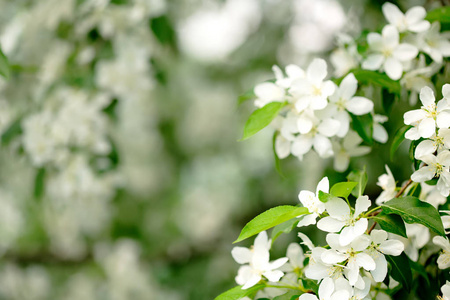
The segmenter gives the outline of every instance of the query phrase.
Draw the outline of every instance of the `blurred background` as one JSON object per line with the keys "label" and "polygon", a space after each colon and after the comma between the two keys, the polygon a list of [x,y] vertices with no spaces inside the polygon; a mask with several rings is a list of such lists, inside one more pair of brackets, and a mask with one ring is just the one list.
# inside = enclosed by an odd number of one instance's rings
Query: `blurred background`
{"label": "blurred background", "polygon": [[[282,161],[283,177],[275,171],[271,129],[266,129],[247,141],[239,142],[246,119],[254,108],[251,100],[239,106],[237,98],[258,83],[273,78],[271,67],[293,63],[305,67],[314,56],[329,59],[331,51],[344,42],[342,33],[357,39],[363,30],[379,30],[385,24],[381,12],[382,0],[111,0],[0,0],[0,44],[10,63],[11,76],[8,80],[0,79],[0,130],[1,134],[0,173],[0,299],[124,299],[209,300],[233,286],[238,266],[231,257],[232,244],[247,221],[270,207],[283,204],[298,205],[297,193],[303,189],[313,190],[324,173],[334,183],[347,175],[332,171],[332,160],[320,160],[312,151],[302,163],[292,157]],[[389,143],[373,147],[372,154],[352,160],[352,168],[367,166],[369,177],[368,193],[374,196],[381,191],[375,184],[378,176],[385,172],[381,161],[388,161]],[[397,160],[389,164],[399,182],[409,178],[408,146],[402,145]],[[345,55],[336,51],[329,65],[329,73],[341,76]],[[443,4],[439,1],[397,1],[403,11],[414,5],[424,5],[429,9]],[[274,256],[283,255],[280,250],[296,236],[285,236],[274,250]],[[384,124],[392,133],[401,125],[398,120]],[[401,114],[407,102],[394,105],[393,114]]]}

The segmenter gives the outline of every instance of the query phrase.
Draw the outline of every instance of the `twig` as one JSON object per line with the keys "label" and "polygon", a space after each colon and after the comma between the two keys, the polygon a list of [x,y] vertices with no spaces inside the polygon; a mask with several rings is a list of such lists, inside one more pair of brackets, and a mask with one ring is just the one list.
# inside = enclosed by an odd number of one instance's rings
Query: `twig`
{"label": "twig", "polygon": [[407,183],[402,187],[396,195],[395,198],[397,198],[401,196],[407,188],[412,182],[412,181],[410,178]]}

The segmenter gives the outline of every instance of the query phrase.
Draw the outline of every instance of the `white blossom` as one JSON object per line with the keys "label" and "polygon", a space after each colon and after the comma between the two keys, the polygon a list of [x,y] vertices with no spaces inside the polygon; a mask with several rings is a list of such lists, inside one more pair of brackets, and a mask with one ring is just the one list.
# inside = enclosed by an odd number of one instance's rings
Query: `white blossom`
{"label": "white blossom", "polygon": [[357,198],[354,213],[345,201],[339,198],[332,198],[325,204],[326,210],[329,214],[329,216],[322,219],[317,223],[317,227],[321,230],[328,232],[338,232],[342,230],[339,236],[339,241],[342,246],[346,246],[359,236],[363,235],[367,228],[368,224],[368,220],[361,215],[371,206],[371,202],[367,196],[361,196]]}
{"label": "white blossom", "polygon": [[440,27],[441,27],[439,22],[434,22],[428,30],[419,34],[417,38],[417,42],[419,49],[429,55],[434,61],[438,63],[442,63],[444,57],[450,57],[450,42],[448,36],[440,32]]}
{"label": "white blossom", "polygon": [[298,223],[298,227],[305,226],[313,224],[316,224],[317,217],[325,211],[325,203],[319,200],[319,190],[325,193],[329,193],[329,181],[327,177],[324,177],[318,184],[315,194],[309,191],[303,190],[299,193],[298,197],[303,206],[307,208],[310,214],[304,216]]}
{"label": "white blossom", "polygon": [[450,108],[445,100],[441,100],[436,105],[434,93],[431,88],[426,86],[421,89],[420,95],[420,99],[423,105],[420,109],[409,111],[404,114],[404,123],[407,125],[412,125],[414,126],[405,133],[405,137],[408,139],[415,140],[419,139],[420,137],[427,138],[431,137],[436,132],[436,128],[448,128],[450,125],[450,112],[448,111]]}
{"label": "white blossom", "polygon": [[272,282],[278,282],[284,273],[278,269],[288,261],[288,258],[281,258],[271,262],[269,260],[269,251],[271,242],[268,238],[267,233],[264,231],[259,233],[254,242],[254,247],[250,249],[242,247],[234,247],[231,254],[237,263],[246,265],[240,267],[236,280],[238,284],[243,285],[242,289],[247,289],[258,283],[262,279],[262,275]]}
{"label": "white blossom", "polygon": [[445,150],[440,152],[437,156],[430,154],[422,156],[421,159],[426,164],[420,168],[411,175],[411,179],[416,182],[422,182],[427,181],[433,179],[435,176],[439,177],[436,186],[442,196],[446,197],[449,195],[450,187],[450,151]]}
{"label": "white blossom", "polygon": [[370,49],[373,53],[368,56],[366,60],[363,61],[362,66],[364,69],[375,70],[382,68],[391,79],[396,80],[400,79],[403,73],[404,68],[402,63],[410,61],[416,57],[418,53],[418,49],[413,45],[399,42],[399,33],[396,27],[392,25],[386,25],[383,29],[381,35],[377,33],[369,33],[367,38]]}
{"label": "white blossom", "polygon": [[387,2],[382,6],[382,10],[384,15],[390,24],[395,25],[399,32],[411,31],[412,32],[422,32],[428,30],[430,26],[430,23],[424,19],[426,15],[426,11],[422,6],[417,6],[410,8],[404,15],[397,6],[389,2]]}
{"label": "white blossom", "polygon": [[438,267],[441,269],[446,269],[450,267],[450,244],[448,238],[440,236],[435,236],[433,239],[433,243],[437,245],[442,248],[442,251],[439,256],[437,260]]}
{"label": "white blossom", "polygon": [[386,173],[386,174],[381,175],[378,179],[377,185],[381,187],[383,191],[380,194],[376,200],[376,204],[379,205],[394,198],[397,193],[396,188],[396,182],[391,171],[387,165],[385,165]]}

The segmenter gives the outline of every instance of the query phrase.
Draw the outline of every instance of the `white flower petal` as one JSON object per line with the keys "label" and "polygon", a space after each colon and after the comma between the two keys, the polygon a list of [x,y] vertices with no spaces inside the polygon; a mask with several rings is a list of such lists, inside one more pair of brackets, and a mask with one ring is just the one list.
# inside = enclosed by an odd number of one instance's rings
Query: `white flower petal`
{"label": "white flower petal", "polygon": [[406,12],[405,16],[407,23],[413,24],[411,23],[416,23],[424,19],[426,15],[426,11],[423,7],[419,6],[416,6],[411,8]]}
{"label": "white flower petal", "polygon": [[422,167],[411,175],[411,179],[415,182],[422,182],[430,180],[433,178],[436,172],[436,171],[433,167],[427,166],[423,166],[425,167]]}
{"label": "white flower petal", "polygon": [[313,126],[313,123],[311,119],[306,117],[300,116],[298,120],[297,119],[297,124],[298,130],[301,134],[305,134],[309,133]]}
{"label": "white flower petal", "polygon": [[327,232],[339,232],[345,224],[345,222],[337,220],[331,217],[326,217],[324,218],[323,218],[317,222],[317,227],[321,230]]}
{"label": "white flower petal", "polygon": [[386,278],[387,272],[387,263],[386,259],[384,255],[378,255],[375,259],[376,268],[373,270],[371,270],[371,272],[373,279],[377,282],[381,282]]}
{"label": "white flower petal", "polygon": [[350,209],[347,204],[343,199],[335,197],[331,199],[327,202],[325,204],[326,209],[330,216],[339,220],[345,220],[350,214]]}
{"label": "white flower petal", "polygon": [[340,127],[340,122],[331,118],[327,118],[329,119],[322,120],[317,129],[320,134],[327,137],[331,137],[335,135],[338,131]]}
{"label": "white flower petal", "polygon": [[340,95],[342,98],[348,100],[352,98],[356,92],[357,88],[357,81],[353,73],[350,73],[343,79],[339,87],[339,91]]}
{"label": "white flower petal", "polygon": [[292,145],[291,151],[293,155],[298,156],[302,156],[308,152],[309,152],[311,148],[313,143],[313,139],[309,137],[305,136],[299,136],[299,137],[295,139]]}
{"label": "white flower petal", "polygon": [[419,134],[424,138],[428,138],[432,136],[435,133],[436,129],[436,123],[434,119],[432,118],[425,118],[421,121],[420,122],[418,128]]}
{"label": "white flower petal", "polygon": [[357,198],[355,206],[355,216],[359,216],[362,212],[368,211],[367,210],[371,205],[372,204],[368,196],[362,195]]}
{"label": "white flower petal", "polygon": [[307,77],[311,82],[315,84],[319,83],[323,81],[327,75],[327,65],[324,59],[316,58],[310,64],[307,69]]}
{"label": "white flower petal", "polygon": [[325,193],[329,193],[329,181],[328,177],[325,177],[321,179],[317,186],[316,190],[316,194],[318,197],[318,192],[321,191]]}
{"label": "white flower petal", "polygon": [[247,289],[255,285],[262,279],[261,275],[254,273],[252,273],[251,277],[247,280],[242,288],[243,289]]}
{"label": "white flower petal", "polygon": [[368,271],[374,270],[376,267],[376,266],[375,262],[371,256],[365,253],[361,252],[361,253],[356,254],[355,258],[358,265]]}
{"label": "white flower petal", "polygon": [[321,299],[326,299],[330,298],[335,289],[333,279],[329,277],[325,278],[324,278],[319,287],[318,293]]}
{"label": "white flower petal", "polygon": [[355,96],[357,97],[354,97],[346,103],[346,109],[350,112],[356,115],[363,115],[368,113],[372,111],[374,106],[373,102],[367,98],[363,97]]}
{"label": "white flower petal", "polygon": [[377,70],[380,68],[384,61],[384,56],[380,54],[372,54],[374,55],[369,55],[366,60],[363,61],[362,66],[363,69],[373,70]]}
{"label": "white flower petal", "polygon": [[321,258],[324,263],[329,264],[336,264],[345,261],[348,257],[347,255],[340,253],[332,249],[328,249],[323,253],[322,254]]}
{"label": "white flower petal", "polygon": [[233,258],[236,262],[240,264],[244,264],[249,262],[251,261],[252,253],[250,249],[243,247],[234,247],[231,252]]}
{"label": "white flower petal", "polygon": [[432,154],[436,151],[436,147],[433,141],[429,140],[425,140],[421,142],[420,142],[418,146],[416,148],[414,153],[414,157],[419,160],[422,156]]}
{"label": "white flower petal", "polygon": [[307,293],[305,293],[301,295],[298,299],[299,300],[320,300],[315,295]]}
{"label": "white flower petal", "polygon": [[380,143],[386,143],[388,140],[388,134],[386,130],[382,125],[378,123],[374,123],[373,126],[373,139]]}
{"label": "white flower petal", "polygon": [[380,244],[379,249],[382,253],[389,255],[397,256],[401,254],[402,253],[404,249],[404,245],[401,241],[392,239],[390,240],[388,240],[384,241]]}
{"label": "white flower petal", "polygon": [[319,134],[317,134],[314,138],[313,145],[315,150],[319,155],[319,156],[323,158],[327,158],[333,155],[332,145],[330,140],[326,137]]}
{"label": "white flower petal", "polygon": [[397,80],[401,78],[403,71],[403,67],[401,63],[396,58],[390,57],[388,58],[387,58],[383,65],[383,67],[387,75],[393,80]]}
{"label": "white flower petal", "polygon": [[438,128],[449,128],[450,126],[450,112],[446,111],[443,111],[439,113],[436,118],[436,124]]}
{"label": "white flower petal", "polygon": [[426,113],[425,111],[421,109],[416,109],[418,110],[413,110],[409,111],[404,114],[404,122],[406,125],[410,125],[421,120],[426,117]]}
{"label": "white flower petal", "polygon": [[278,282],[284,274],[282,271],[278,270],[273,270],[275,271],[267,271],[263,273],[263,276],[267,278],[270,282]]}
{"label": "white flower petal", "polygon": [[311,213],[313,214],[304,215],[301,219],[297,225],[297,227],[310,226],[308,225],[316,224],[316,220],[318,216],[316,213]]}
{"label": "white flower petal", "polygon": [[384,45],[392,49],[396,48],[398,46],[399,42],[399,33],[396,27],[392,25],[386,25],[382,30],[382,36],[384,43]]}
{"label": "white flower petal", "polygon": [[390,24],[395,24],[403,18],[403,14],[397,6],[389,2],[385,2],[382,7],[382,11],[385,17]]}
{"label": "white flower petal", "polygon": [[404,44],[401,44],[394,50],[393,55],[396,60],[401,61],[409,61],[417,57],[418,53],[418,49],[414,46],[410,44],[402,43]]}
{"label": "white flower petal", "polygon": [[430,106],[434,104],[435,104],[435,98],[433,90],[430,87],[426,86],[421,89],[419,97],[421,101],[424,106]]}

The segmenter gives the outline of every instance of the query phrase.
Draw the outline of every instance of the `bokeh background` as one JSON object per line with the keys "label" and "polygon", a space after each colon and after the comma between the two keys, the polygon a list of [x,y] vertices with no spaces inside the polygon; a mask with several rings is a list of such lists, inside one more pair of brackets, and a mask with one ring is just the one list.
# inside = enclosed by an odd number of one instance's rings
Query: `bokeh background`
{"label": "bokeh background", "polygon": [[[266,129],[246,142],[238,142],[246,119],[253,109],[252,100],[238,106],[237,98],[258,83],[273,78],[271,66],[294,63],[305,67],[313,57],[324,57],[330,62],[329,73],[339,75],[339,59],[329,60],[331,51],[340,43],[343,33],[358,39],[363,30],[379,30],[384,24],[381,8],[383,0],[128,0],[0,0],[0,44],[10,63],[10,79],[0,79],[0,299],[112,299],[210,300],[233,285],[238,266],[229,253],[243,225],[259,213],[275,205],[298,204],[297,194],[302,189],[314,190],[317,182],[325,173],[332,182],[345,178],[346,174],[332,171],[332,160],[321,160],[311,152],[302,163],[292,157],[281,162],[283,177],[275,171],[271,129]],[[396,161],[391,163],[388,156],[390,140],[387,145],[376,145],[370,155],[351,161],[354,168],[366,167],[369,174],[368,194],[375,195],[381,190],[375,185],[378,176],[385,172],[382,161],[388,162],[397,180],[407,179],[411,173],[407,145],[400,148]],[[445,4],[441,1],[418,1],[395,1],[404,10],[415,5],[423,5],[428,9]],[[282,255],[279,251],[295,236],[281,238],[273,255]],[[402,102],[395,104],[392,114],[400,116],[407,106]],[[390,133],[399,127],[402,118],[385,123]],[[378,106],[381,96],[368,90]]]}

